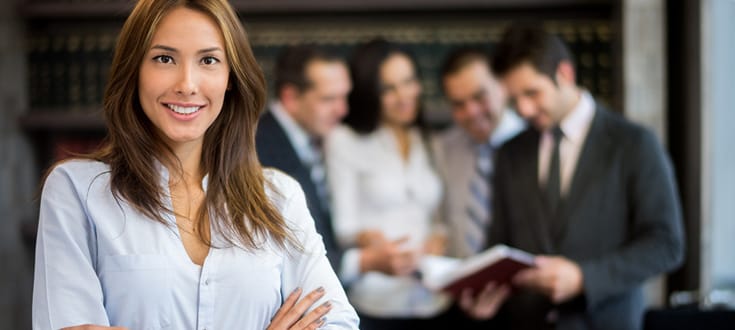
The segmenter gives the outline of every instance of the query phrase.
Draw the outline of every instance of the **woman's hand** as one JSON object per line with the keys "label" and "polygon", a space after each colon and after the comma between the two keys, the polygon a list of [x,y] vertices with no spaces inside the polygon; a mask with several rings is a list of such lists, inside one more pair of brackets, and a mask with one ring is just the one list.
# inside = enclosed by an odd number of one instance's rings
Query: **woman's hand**
{"label": "woman's hand", "polygon": [[310,329],[311,330],[321,327],[325,322],[323,317],[332,307],[330,302],[325,303],[306,314],[303,313],[325,294],[324,288],[321,287],[307,294],[303,299],[299,301],[302,291],[299,287],[291,293],[273,318],[267,329],[272,330]]}
{"label": "woman's hand", "polygon": [[363,248],[373,245],[382,244],[386,242],[387,240],[381,231],[377,230],[365,230],[358,233],[356,239],[356,243],[358,247]]}
{"label": "woman's hand", "polygon": [[381,243],[371,244],[361,249],[360,260],[360,266],[361,272],[376,271],[395,276],[406,276],[411,274],[417,269],[419,252],[402,246],[409,240],[408,235],[394,241],[385,241]]}

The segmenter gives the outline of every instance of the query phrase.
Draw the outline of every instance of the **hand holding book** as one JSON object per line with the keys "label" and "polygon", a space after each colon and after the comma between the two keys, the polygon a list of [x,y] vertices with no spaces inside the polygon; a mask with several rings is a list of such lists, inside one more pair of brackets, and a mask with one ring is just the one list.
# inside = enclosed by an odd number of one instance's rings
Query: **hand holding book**
{"label": "hand holding book", "polygon": [[459,299],[459,304],[462,310],[469,314],[472,318],[479,319],[487,319],[492,318],[500,307],[511,294],[511,289],[509,284],[504,284],[498,285],[494,282],[490,282],[478,293],[472,292],[471,289],[467,289],[463,290]]}
{"label": "hand holding book", "polygon": [[420,268],[423,283],[429,288],[436,291],[444,291],[455,297],[462,309],[472,317],[478,319],[487,319],[493,317],[499,308],[511,293],[511,286],[515,276],[520,272],[535,274],[536,266],[535,257],[529,253],[503,245],[497,245],[465,260],[453,258],[430,256],[424,256],[420,264]]}
{"label": "hand holding book", "polygon": [[535,261],[536,267],[520,272],[513,280],[513,284],[519,286],[537,291],[548,296],[551,301],[555,303],[562,303],[572,299],[582,293],[584,280],[582,271],[578,264],[571,260],[561,256],[536,256]]}
{"label": "hand holding book", "polygon": [[510,283],[514,275],[520,271],[535,266],[534,256],[526,252],[503,245],[497,245],[465,260],[452,258],[432,256],[425,256],[422,260],[419,267],[422,274],[422,280],[427,287],[433,290],[446,292],[458,298],[463,290],[468,289],[476,293],[484,289],[487,284],[492,282],[499,286]]}

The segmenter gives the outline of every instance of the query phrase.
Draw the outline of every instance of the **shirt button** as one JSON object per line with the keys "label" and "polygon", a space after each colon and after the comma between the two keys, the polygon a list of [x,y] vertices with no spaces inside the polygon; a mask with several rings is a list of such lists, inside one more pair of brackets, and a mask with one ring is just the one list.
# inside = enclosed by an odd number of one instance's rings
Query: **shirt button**
{"label": "shirt button", "polygon": [[[205,286],[209,285],[209,279],[205,279],[204,284]],[[207,329],[202,329],[205,330]]]}

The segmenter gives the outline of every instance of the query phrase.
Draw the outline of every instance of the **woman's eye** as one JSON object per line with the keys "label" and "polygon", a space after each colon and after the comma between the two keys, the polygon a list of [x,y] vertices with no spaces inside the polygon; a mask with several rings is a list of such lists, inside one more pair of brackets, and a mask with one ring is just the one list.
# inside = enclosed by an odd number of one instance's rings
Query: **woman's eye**
{"label": "woman's eye", "polygon": [[206,57],[205,56],[202,60],[202,63],[206,65],[210,65],[218,63],[219,61],[217,58],[210,56]]}
{"label": "woman's eye", "polygon": [[173,63],[173,59],[171,56],[165,55],[158,55],[160,56],[156,56],[152,59],[155,59],[153,60],[159,63],[166,64]]}

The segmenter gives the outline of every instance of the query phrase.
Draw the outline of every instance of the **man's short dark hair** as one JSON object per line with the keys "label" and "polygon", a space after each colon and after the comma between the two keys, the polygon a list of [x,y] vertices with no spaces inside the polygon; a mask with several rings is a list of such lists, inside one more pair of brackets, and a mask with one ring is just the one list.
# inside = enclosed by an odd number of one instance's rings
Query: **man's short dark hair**
{"label": "man's short dark hair", "polygon": [[457,73],[470,64],[477,62],[481,62],[487,64],[490,68],[490,58],[488,52],[478,48],[462,47],[464,48],[459,48],[449,53],[441,67],[440,73],[442,79],[449,75]]}
{"label": "man's short dark hair", "polygon": [[464,48],[459,48],[453,51],[447,56],[442,65],[440,71],[440,84],[443,89],[443,81],[446,77],[457,73],[472,63],[480,62],[486,64],[490,68],[491,64],[489,54],[485,51],[479,48],[463,47]]}
{"label": "man's short dark hair", "polygon": [[275,89],[277,94],[287,85],[293,85],[300,91],[304,91],[310,88],[313,82],[309,81],[306,71],[309,64],[314,61],[337,62],[346,63],[344,59],[338,55],[327,50],[318,47],[314,45],[298,45],[294,46],[287,46],[280,54],[277,60],[275,71]]}
{"label": "man's short dark hair", "polygon": [[505,75],[512,70],[523,64],[529,64],[539,72],[550,77],[554,81],[556,81],[555,77],[558,66],[562,61],[567,61],[573,65],[573,58],[567,47],[558,36],[548,33],[538,24],[515,24],[506,29],[499,43],[495,46],[495,50],[492,62],[492,66],[496,74],[501,77]]}

